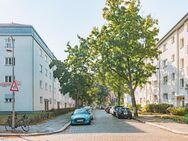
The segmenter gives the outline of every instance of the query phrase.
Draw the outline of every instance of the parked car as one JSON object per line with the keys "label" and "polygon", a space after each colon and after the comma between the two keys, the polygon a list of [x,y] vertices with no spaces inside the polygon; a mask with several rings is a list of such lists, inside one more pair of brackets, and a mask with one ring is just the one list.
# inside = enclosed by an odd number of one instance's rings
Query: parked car
{"label": "parked car", "polygon": [[109,111],[109,113],[113,115],[115,108],[115,106],[112,106]]}
{"label": "parked car", "polygon": [[115,116],[118,109],[124,106],[113,106],[112,108],[111,106],[110,113],[111,114]]}
{"label": "parked car", "polygon": [[105,110],[107,113],[111,113],[110,112],[111,107],[109,106],[110,107],[106,107]]}
{"label": "parked car", "polygon": [[129,108],[121,107],[117,109],[115,117],[116,116],[118,118],[132,119],[132,113]]}
{"label": "parked car", "polygon": [[87,110],[91,117],[91,120],[93,120],[93,114],[92,107],[88,106],[84,106],[86,107],[82,107]]}
{"label": "parked car", "polygon": [[87,110],[83,108],[81,109],[76,109],[72,115],[71,118],[71,125],[75,125],[86,124],[91,124],[91,117]]}

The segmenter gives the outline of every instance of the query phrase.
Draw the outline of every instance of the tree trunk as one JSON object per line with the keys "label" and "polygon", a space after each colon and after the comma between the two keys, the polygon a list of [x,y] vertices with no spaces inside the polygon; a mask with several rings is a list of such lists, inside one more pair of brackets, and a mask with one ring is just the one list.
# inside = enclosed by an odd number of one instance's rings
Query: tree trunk
{"label": "tree trunk", "polygon": [[135,117],[139,117],[138,116],[137,110],[135,97],[134,92],[135,91],[131,90],[131,95],[130,93],[132,103],[133,113]]}
{"label": "tree trunk", "polygon": [[121,94],[122,93],[118,92],[118,106],[122,105],[121,104]]}
{"label": "tree trunk", "polygon": [[76,102],[75,100],[76,104],[76,109],[78,109],[78,92],[76,95]]}

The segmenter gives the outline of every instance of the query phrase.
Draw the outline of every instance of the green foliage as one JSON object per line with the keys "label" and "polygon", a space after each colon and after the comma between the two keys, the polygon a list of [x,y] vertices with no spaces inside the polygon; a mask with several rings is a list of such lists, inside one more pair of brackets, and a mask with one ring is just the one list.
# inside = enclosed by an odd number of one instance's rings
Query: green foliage
{"label": "green foliage", "polygon": [[[47,112],[38,112],[28,113],[27,115],[29,119],[29,124],[32,125],[42,122],[46,120],[52,119],[53,118],[59,115],[61,115],[65,114],[74,110],[74,108],[65,108],[63,109],[57,109],[51,110]],[[6,124],[7,118],[10,115],[0,115],[0,125],[4,125]],[[18,114],[17,117],[19,119],[21,118],[22,114]]]}
{"label": "green foliage", "polygon": [[[140,14],[141,7],[140,0],[106,0],[106,4],[103,10],[103,16],[107,23],[100,28],[94,28],[86,39],[84,39],[78,36],[80,42],[79,45],[70,46],[68,42],[68,48],[67,50],[68,56],[63,65],[60,63],[61,69],[55,73],[61,84],[61,91],[64,93],[69,92],[76,101],[81,100],[85,102],[88,102],[96,99],[96,94],[90,94],[97,90],[92,88],[97,84],[104,86],[115,93],[118,98],[118,104],[120,105],[124,93],[130,94],[134,113],[137,117],[137,110],[134,92],[138,86],[142,86],[148,82],[148,78],[155,72],[156,68],[152,63],[158,56],[160,52],[156,46],[158,30],[157,25],[157,20],[153,19],[150,15],[144,16]],[[67,73],[67,75],[63,74]]]}
{"label": "green foliage", "polygon": [[142,86],[147,83],[148,78],[155,72],[155,66],[152,65],[153,60],[156,59],[160,52],[156,46],[158,30],[157,27],[157,20],[152,19],[151,15],[144,17],[139,13],[141,8],[139,0],[129,0],[131,1],[123,0],[107,0],[105,6],[103,10],[103,16],[106,21],[106,25],[103,25],[101,29],[94,28],[89,37],[88,41],[92,51],[91,51],[94,58],[93,62],[98,74],[108,87],[116,93],[122,95],[127,92],[132,98],[132,103],[135,115],[137,114],[136,107],[136,103],[135,99],[134,92],[138,86]]}
{"label": "green foliage", "polygon": [[174,115],[178,115],[181,116],[185,115],[185,108],[179,108],[173,107],[169,109],[170,114]]}
{"label": "green foliage", "polygon": [[180,123],[184,123],[188,124],[188,114],[184,115],[186,116],[179,116],[175,115],[169,116],[162,116],[163,119],[170,119],[176,122]]}
{"label": "green foliage", "polygon": [[145,106],[146,113],[147,112],[160,113],[165,113],[163,114],[167,113],[167,110],[168,108],[173,106],[174,105],[163,103],[161,104],[149,104]]}
{"label": "green foliage", "polygon": [[[136,104],[137,110],[140,111],[142,109],[141,104]],[[132,110],[133,110],[132,105],[133,104],[128,104],[128,108]]]}

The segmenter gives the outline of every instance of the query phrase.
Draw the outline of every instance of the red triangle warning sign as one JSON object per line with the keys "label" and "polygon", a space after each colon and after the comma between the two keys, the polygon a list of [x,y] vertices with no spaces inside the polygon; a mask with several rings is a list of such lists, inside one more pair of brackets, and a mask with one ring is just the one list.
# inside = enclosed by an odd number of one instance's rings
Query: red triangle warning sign
{"label": "red triangle warning sign", "polygon": [[18,88],[18,86],[15,80],[14,80],[12,84],[11,83],[10,91],[19,91]]}

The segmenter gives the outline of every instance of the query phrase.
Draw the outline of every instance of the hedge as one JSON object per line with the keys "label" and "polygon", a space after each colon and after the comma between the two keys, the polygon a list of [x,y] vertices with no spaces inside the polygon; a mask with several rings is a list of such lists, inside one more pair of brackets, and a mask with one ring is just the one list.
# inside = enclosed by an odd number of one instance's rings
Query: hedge
{"label": "hedge", "polygon": [[172,107],[174,106],[171,104],[161,103],[163,104],[149,104],[144,107],[145,111],[148,112],[159,113],[163,113],[163,114],[167,113],[167,108]]}
{"label": "hedge", "polygon": [[[64,109],[57,109],[55,110],[53,109],[49,111],[45,112],[34,112],[26,114],[27,115],[29,119],[29,122],[32,126],[32,124],[36,124],[44,121],[55,117],[59,115],[65,114],[74,110],[74,108],[68,108]],[[0,125],[5,125],[6,123],[6,122],[8,115],[1,115],[0,121]],[[18,112],[17,117],[20,118],[21,118],[22,114],[19,114]]]}

